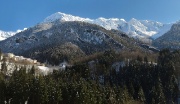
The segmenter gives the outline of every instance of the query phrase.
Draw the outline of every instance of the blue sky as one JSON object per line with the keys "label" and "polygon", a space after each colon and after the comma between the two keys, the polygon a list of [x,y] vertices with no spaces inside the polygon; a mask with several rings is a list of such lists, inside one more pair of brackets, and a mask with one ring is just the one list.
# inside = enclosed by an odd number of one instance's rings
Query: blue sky
{"label": "blue sky", "polygon": [[18,29],[23,29],[24,27],[28,27],[33,26],[39,22],[43,21],[44,18],[56,12],[61,12],[74,15],[76,16],[92,18],[93,19],[100,17],[110,18],[113,17],[119,18],[123,18],[128,21],[132,18],[135,18],[141,20],[153,20],[165,23],[173,22],[179,20],[180,20],[180,0],[0,0],[0,30],[9,31],[14,31]]}

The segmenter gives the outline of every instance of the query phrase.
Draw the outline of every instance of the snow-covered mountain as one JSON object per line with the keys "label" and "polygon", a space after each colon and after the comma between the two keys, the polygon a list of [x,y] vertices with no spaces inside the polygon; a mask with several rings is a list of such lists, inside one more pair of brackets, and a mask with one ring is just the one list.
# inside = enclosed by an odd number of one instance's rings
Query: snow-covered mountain
{"label": "snow-covered mountain", "polygon": [[[87,22],[93,24],[99,25],[105,28],[105,29],[109,30],[113,29],[122,31],[126,33],[130,36],[141,39],[141,40],[145,40],[150,38],[155,39],[161,36],[170,30],[171,27],[173,23],[165,24],[159,22],[147,20],[138,20],[134,18],[130,19],[132,20],[127,21],[123,19],[115,18],[111,18],[107,19],[102,17],[96,19],[84,18],[78,16],[74,16],[72,15],[59,12],[56,13],[51,15],[45,18],[42,23],[46,23],[50,22],[59,21],[63,22],[64,21],[76,21]],[[5,32],[0,30],[0,41],[12,36],[17,33],[21,31],[21,30],[14,32]]]}
{"label": "snow-covered mountain", "polygon": [[64,21],[81,21],[90,23],[99,25],[107,29],[108,30],[114,29],[116,30],[120,30],[130,35],[130,36],[143,39],[143,38],[147,39],[148,38],[153,38],[155,39],[159,37],[168,31],[171,27],[173,23],[165,24],[159,22],[146,20],[138,20],[134,18],[133,18],[129,21],[127,21],[123,19],[115,18],[111,18],[107,19],[102,17],[95,19],[83,18],[78,16],[74,16],[72,15],[59,12],[56,13],[51,15],[46,18],[45,18],[43,22],[52,22],[57,20]]}
{"label": "snow-covered mountain", "polygon": [[24,30],[18,30],[14,32],[12,31],[8,31],[8,32],[0,30],[0,41],[4,40],[15,35],[15,34],[23,31],[27,29],[27,28],[22,29]]}

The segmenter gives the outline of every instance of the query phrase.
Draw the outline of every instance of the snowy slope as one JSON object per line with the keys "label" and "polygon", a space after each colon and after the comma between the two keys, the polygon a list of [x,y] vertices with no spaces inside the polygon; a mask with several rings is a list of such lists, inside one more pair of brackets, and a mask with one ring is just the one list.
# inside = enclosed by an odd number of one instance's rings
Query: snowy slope
{"label": "snowy slope", "polygon": [[133,37],[142,38],[149,38],[151,37],[155,39],[159,37],[165,33],[171,28],[172,24],[164,24],[159,22],[146,20],[138,20],[133,18],[129,21],[127,21],[123,19],[115,18],[111,18],[107,19],[102,17],[95,19],[83,18],[78,16],[74,16],[72,15],[59,12],[56,13],[51,15],[46,18],[45,19],[43,22],[52,22],[57,20],[64,21],[81,21],[90,23],[99,25],[109,30],[113,29],[120,30],[127,33],[128,34]]}
{"label": "snowy slope", "polygon": [[110,18],[108,19],[101,17],[97,19],[95,19],[83,18],[78,16],[74,16],[72,15],[59,12],[56,13],[51,15],[44,19],[43,23],[46,22],[44,23],[48,22],[52,22],[57,20],[64,21],[79,21],[86,22],[99,25],[109,30],[114,29],[118,29],[119,25],[122,25],[127,22],[123,19],[114,18]]}

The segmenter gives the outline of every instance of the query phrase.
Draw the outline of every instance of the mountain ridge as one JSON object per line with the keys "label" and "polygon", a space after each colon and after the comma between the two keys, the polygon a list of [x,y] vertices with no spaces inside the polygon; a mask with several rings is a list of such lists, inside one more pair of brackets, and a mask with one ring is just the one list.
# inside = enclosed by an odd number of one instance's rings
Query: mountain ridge
{"label": "mountain ridge", "polygon": [[[43,21],[38,23],[38,24],[52,22],[58,20],[62,22],[65,21],[78,21],[85,22],[98,25],[103,27],[108,30],[115,29],[115,30],[119,30],[124,32],[130,36],[136,38],[137,38],[145,42],[150,41],[159,37],[166,33],[171,27],[173,23],[167,23],[165,24],[158,22],[150,20],[138,20],[134,18],[130,19],[132,20],[126,21],[125,19],[121,18],[108,18],[100,17],[96,19],[84,18],[78,16],[74,16],[70,14],[66,14],[61,12],[57,12],[51,15],[46,17]],[[12,36],[18,32],[14,32],[10,34],[9,33],[4,34],[3,35],[1,31],[0,36],[0,41],[3,40],[7,39],[7,38]]]}
{"label": "mountain ridge", "polygon": [[120,18],[111,18],[105,19],[107,18],[100,17],[96,19],[84,18],[78,16],[74,16],[72,15],[59,12],[58,12],[51,15],[44,19],[45,20],[41,23],[52,22],[57,20],[64,21],[77,21],[86,22],[99,25],[103,27],[108,30],[114,29],[116,30],[120,30],[124,32],[133,37],[138,38],[151,38],[155,39],[159,37],[165,33],[169,30],[173,23],[165,24],[159,22],[148,20],[138,20],[134,18],[130,19],[132,20],[127,21],[124,19]]}

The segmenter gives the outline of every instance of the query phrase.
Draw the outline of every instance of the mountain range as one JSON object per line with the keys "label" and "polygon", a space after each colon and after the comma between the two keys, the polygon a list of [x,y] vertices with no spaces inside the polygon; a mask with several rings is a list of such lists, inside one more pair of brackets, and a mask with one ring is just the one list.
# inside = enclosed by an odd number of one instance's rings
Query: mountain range
{"label": "mountain range", "polygon": [[[179,35],[180,31],[179,30],[180,26],[178,22],[177,23],[165,24],[158,22],[153,21],[132,19],[128,22],[123,19],[113,18],[106,19],[101,17],[102,18],[95,19],[83,18],[66,14],[59,12],[56,13],[51,15],[44,19],[44,21],[34,26],[24,30],[20,31],[15,34],[7,35],[7,37],[1,38],[6,40],[0,41],[0,48],[3,52],[8,53],[13,53],[17,55],[20,55],[34,59],[36,59],[41,62],[47,61],[50,62],[54,62],[51,64],[57,64],[61,62],[65,59],[65,60],[72,61],[84,56],[91,55],[95,53],[103,52],[107,50],[124,51],[130,52],[135,51],[144,53],[155,52],[160,51],[154,47],[155,46],[161,49],[170,47],[175,49],[179,49]],[[152,41],[152,46],[143,43],[148,41]],[[0,36],[6,36],[5,34]],[[1,32],[4,33],[9,33],[7,32]]]}
{"label": "mountain range", "polygon": [[115,18],[111,18],[107,19],[102,17],[95,19],[83,18],[78,16],[74,16],[72,15],[59,12],[56,13],[51,15],[46,18],[45,19],[43,22],[51,22],[56,20],[59,19],[62,21],[79,21],[86,22],[99,25],[103,27],[108,30],[109,30],[113,29],[122,31],[133,37],[139,38],[144,39],[142,38],[148,39],[146,38],[151,38],[155,39],[159,37],[168,31],[171,27],[173,23],[165,24],[159,22],[147,20],[138,20],[134,18],[133,18],[129,21],[127,21],[123,19]]}
{"label": "mountain range", "polygon": [[[134,18],[130,19],[132,20],[127,21],[124,19],[115,18],[111,18],[107,19],[102,17],[96,19],[84,18],[78,16],[74,16],[72,15],[59,12],[56,13],[51,15],[45,18],[41,23],[45,23],[52,22],[57,20],[66,21],[78,21],[90,23],[98,25],[103,27],[108,30],[109,30],[113,29],[122,31],[129,35],[129,36],[140,39],[144,41],[148,41],[152,39],[155,39],[159,37],[168,31],[171,27],[173,23],[165,24],[159,22],[147,20],[138,20]],[[1,40],[3,40],[15,34],[17,32],[1,32],[0,39]]]}

